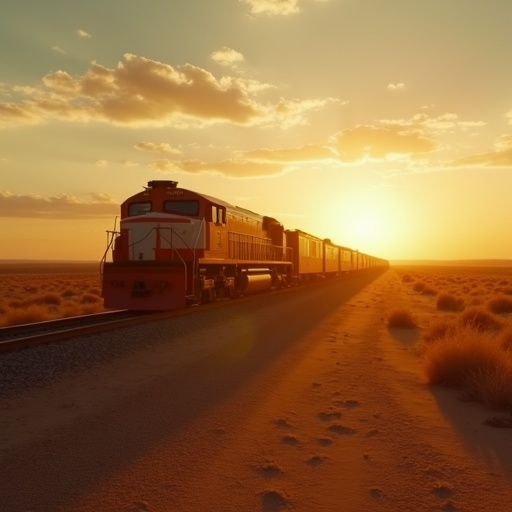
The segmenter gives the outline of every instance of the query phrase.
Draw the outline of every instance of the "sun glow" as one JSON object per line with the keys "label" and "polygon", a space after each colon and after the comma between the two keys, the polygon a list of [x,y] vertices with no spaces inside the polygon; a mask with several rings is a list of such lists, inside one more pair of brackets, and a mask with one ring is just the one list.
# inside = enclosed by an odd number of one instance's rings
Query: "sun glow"
{"label": "sun glow", "polygon": [[400,237],[401,228],[403,228],[405,221],[400,219],[399,210],[388,193],[381,189],[365,189],[351,192],[342,202],[338,197],[336,202],[337,206],[335,214],[331,216],[339,243],[364,252],[384,257],[390,253]]}

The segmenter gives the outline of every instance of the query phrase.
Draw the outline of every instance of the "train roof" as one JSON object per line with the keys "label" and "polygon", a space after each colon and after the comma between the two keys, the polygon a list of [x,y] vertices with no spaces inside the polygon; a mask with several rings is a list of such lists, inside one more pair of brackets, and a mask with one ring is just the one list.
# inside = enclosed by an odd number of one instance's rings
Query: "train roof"
{"label": "train roof", "polygon": [[257,218],[263,218],[264,216],[260,214],[245,208],[234,205],[223,200],[209,195],[191,190],[177,187],[178,183],[177,181],[165,180],[154,180],[148,182],[148,187],[145,189],[152,188],[168,188],[177,189],[192,193],[220,206],[224,206],[227,209],[232,209]]}

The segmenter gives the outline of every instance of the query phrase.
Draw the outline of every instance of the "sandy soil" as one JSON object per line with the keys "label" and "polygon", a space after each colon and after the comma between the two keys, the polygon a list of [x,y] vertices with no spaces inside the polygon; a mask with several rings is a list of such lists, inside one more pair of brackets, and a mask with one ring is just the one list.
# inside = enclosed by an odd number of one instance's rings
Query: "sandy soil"
{"label": "sandy soil", "polygon": [[182,339],[165,339],[142,352],[54,384],[0,402],[0,428],[0,511],[5,512],[226,512],[279,511],[316,512],[347,511],[509,511],[512,505],[512,430],[489,427],[483,422],[495,413],[476,404],[461,401],[454,391],[426,386],[416,348],[421,331],[389,331],[384,320],[394,307],[408,307],[421,319],[427,308],[421,297],[406,294],[393,269],[372,280],[364,276],[312,288],[309,294],[291,294],[285,302],[270,296],[215,311],[220,323],[213,329],[200,323]]}

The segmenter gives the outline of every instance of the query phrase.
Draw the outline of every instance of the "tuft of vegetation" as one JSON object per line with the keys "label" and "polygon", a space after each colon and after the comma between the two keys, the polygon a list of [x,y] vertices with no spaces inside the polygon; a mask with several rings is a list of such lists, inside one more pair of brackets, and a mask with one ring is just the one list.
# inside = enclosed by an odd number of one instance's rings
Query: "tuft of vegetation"
{"label": "tuft of vegetation", "polygon": [[502,330],[499,336],[498,341],[500,345],[503,349],[508,351],[512,350],[512,323]]}
{"label": "tuft of vegetation", "polygon": [[436,306],[438,310],[455,312],[460,311],[463,307],[464,302],[463,299],[459,298],[447,293],[441,293],[437,298],[436,302]]}
{"label": "tuft of vegetation", "polygon": [[39,322],[51,319],[53,317],[48,313],[48,309],[44,305],[36,304],[31,304],[26,307],[10,309],[4,314],[0,320],[0,326],[3,327],[13,325],[18,325]]}
{"label": "tuft of vegetation", "polygon": [[489,311],[474,307],[466,310],[459,315],[459,323],[463,326],[467,326],[478,331],[495,331],[501,329],[503,326],[503,321],[498,317]]}
{"label": "tuft of vegetation", "polygon": [[478,331],[468,326],[460,328],[446,336],[442,343],[436,343],[428,346],[424,356],[424,370],[429,384],[440,384],[457,387],[465,391],[470,397],[493,407],[508,407],[512,405],[512,354],[504,350],[496,341],[491,333]]}
{"label": "tuft of vegetation", "polygon": [[428,285],[427,285],[422,289],[421,293],[424,295],[428,295],[433,296],[437,295],[438,291],[430,286]]}
{"label": "tuft of vegetation", "polygon": [[420,281],[416,282],[415,282],[412,288],[413,288],[413,290],[421,293],[425,289],[426,285],[424,282]]}
{"label": "tuft of vegetation", "polygon": [[504,297],[499,297],[492,299],[488,302],[488,309],[492,312],[496,314],[507,314],[512,313],[512,299],[502,296]]}
{"label": "tuft of vegetation", "polygon": [[394,309],[390,314],[387,321],[387,324],[389,328],[413,329],[417,327],[416,321],[409,311],[402,309]]}
{"label": "tuft of vegetation", "polygon": [[58,274],[42,271],[38,274],[39,267],[31,265],[28,269],[23,268],[23,273],[13,274],[1,271],[3,286],[0,292],[0,327],[36,322],[71,316],[76,316],[104,311],[101,298],[101,284],[99,276],[95,269],[87,273],[80,273]]}
{"label": "tuft of vegetation", "polygon": [[431,343],[436,342],[450,336],[454,335],[457,329],[457,323],[453,320],[446,319],[435,322],[428,329],[423,338],[426,343]]}

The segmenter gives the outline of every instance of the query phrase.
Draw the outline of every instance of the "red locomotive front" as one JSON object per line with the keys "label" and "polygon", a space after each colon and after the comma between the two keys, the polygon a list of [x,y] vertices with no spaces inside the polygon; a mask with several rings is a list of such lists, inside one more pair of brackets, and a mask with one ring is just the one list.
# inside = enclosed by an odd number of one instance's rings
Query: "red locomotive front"
{"label": "red locomotive front", "polygon": [[[109,245],[103,261],[102,291],[106,308],[141,310],[163,310],[181,308],[187,304],[211,300],[219,296],[228,297],[281,285],[291,279],[291,256],[285,245],[283,228],[277,221],[231,205],[220,200],[177,187],[177,181],[150,181],[146,189],[125,201],[121,206],[120,230],[110,232]],[[111,252],[112,261],[105,261]]]}

